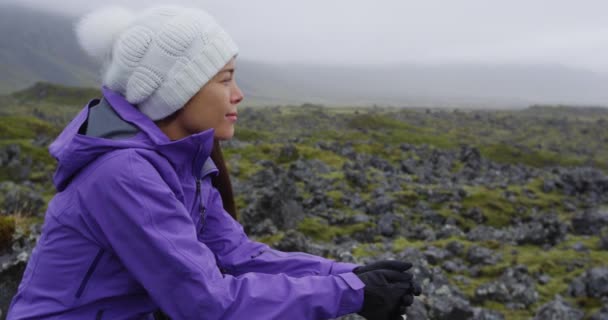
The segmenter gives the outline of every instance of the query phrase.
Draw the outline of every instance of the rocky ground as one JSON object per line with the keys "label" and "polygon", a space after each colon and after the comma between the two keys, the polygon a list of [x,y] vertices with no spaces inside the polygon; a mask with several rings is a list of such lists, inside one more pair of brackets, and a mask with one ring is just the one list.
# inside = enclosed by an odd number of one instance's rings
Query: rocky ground
{"label": "rocky ground", "polygon": [[[260,164],[263,168],[246,180],[236,180],[236,193],[241,195],[241,216],[248,232],[282,250],[311,252],[345,261],[363,263],[379,259],[405,259],[415,264],[414,273],[422,284],[424,294],[408,312],[412,319],[570,319],[601,319],[608,316],[608,270],[605,266],[608,237],[608,211],[601,206],[607,201],[608,177],[602,171],[591,168],[555,168],[548,170],[516,165],[497,164],[483,158],[475,148],[465,146],[458,150],[433,150],[425,146],[399,145],[400,150],[411,152],[412,156],[394,165],[376,156],[353,152],[349,144],[327,143],[315,147],[348,157],[339,171],[316,159],[307,160],[298,157],[285,167],[266,160]],[[286,144],[279,153],[295,153],[297,148]],[[455,171],[454,162],[463,163]]]}
{"label": "rocky ground", "polygon": [[[244,109],[240,112],[236,138],[223,145],[231,173],[241,220],[250,236],[285,251],[304,251],[344,261],[364,263],[380,259],[403,259],[414,263],[413,271],[423,287],[423,294],[408,311],[408,319],[565,319],[608,319],[608,177],[606,173],[608,134],[605,124],[608,112],[601,109],[579,109],[536,107],[521,111],[505,112],[456,111],[452,110],[327,109],[311,104],[297,107]],[[44,151],[60,123],[56,123],[40,108],[34,118],[25,118],[40,129],[36,134],[14,129],[15,115],[0,116],[0,263],[0,319],[7,308],[39,233],[45,207],[53,193],[50,182],[54,162]],[[49,127],[53,134],[43,134]],[[355,315],[343,319],[358,319]]]}

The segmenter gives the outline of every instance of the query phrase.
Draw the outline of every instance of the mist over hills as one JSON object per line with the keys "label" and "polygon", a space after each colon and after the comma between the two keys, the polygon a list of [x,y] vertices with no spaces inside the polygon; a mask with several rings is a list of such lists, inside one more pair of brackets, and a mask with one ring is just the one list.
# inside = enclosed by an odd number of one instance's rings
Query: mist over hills
{"label": "mist over hills", "polygon": [[[608,91],[604,88],[608,82],[608,75],[581,69],[575,69],[557,65],[518,65],[464,64],[426,65],[407,64],[367,66],[363,65],[349,66],[297,64],[277,64],[253,61],[241,56],[238,62],[237,78],[247,98],[246,105],[316,103],[330,105],[367,105],[469,107],[482,108],[503,107],[522,107],[535,104],[608,105]],[[38,81],[45,81],[72,86],[97,87],[98,66],[79,49],[72,28],[75,18],[0,3],[0,27],[4,32],[0,44],[0,94],[22,89]]]}
{"label": "mist over hills", "polygon": [[68,18],[41,11],[23,8],[18,6],[0,5],[0,28],[3,32],[0,40],[0,91],[5,93],[26,87],[40,80],[75,86],[93,86],[96,82],[96,68],[91,60],[79,51],[72,28],[72,22]]}

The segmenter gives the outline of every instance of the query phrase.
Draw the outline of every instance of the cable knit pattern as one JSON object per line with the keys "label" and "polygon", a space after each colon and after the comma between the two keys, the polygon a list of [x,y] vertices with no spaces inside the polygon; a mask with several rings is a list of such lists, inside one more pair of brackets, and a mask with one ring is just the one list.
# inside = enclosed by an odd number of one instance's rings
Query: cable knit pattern
{"label": "cable knit pattern", "polygon": [[[140,110],[153,120],[158,120],[166,117],[184,106],[189,99],[232,58],[238,54],[238,48],[231,38],[217,23],[215,19],[202,10],[168,6],[162,6],[149,9],[136,16],[131,23],[121,32],[114,42],[110,59],[104,65],[103,85],[121,94],[131,103],[137,105]],[[95,37],[95,33],[84,36]],[[106,11],[104,17],[109,16]]]}

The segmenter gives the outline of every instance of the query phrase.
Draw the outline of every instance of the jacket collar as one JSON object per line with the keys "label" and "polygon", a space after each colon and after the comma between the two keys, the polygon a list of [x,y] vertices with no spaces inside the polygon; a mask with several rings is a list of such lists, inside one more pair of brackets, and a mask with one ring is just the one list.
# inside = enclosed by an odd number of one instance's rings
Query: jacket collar
{"label": "jacket collar", "polygon": [[106,87],[102,87],[103,96],[117,113],[121,119],[134,125],[144,133],[157,151],[166,158],[167,158],[179,174],[190,174],[197,178],[201,178],[204,170],[208,174],[218,170],[212,160],[206,167],[208,169],[202,170],[210,156],[213,146],[214,129],[210,129],[178,140],[172,141],[160,129],[152,120],[138,110],[135,106],[131,104],[121,95],[113,91]]}

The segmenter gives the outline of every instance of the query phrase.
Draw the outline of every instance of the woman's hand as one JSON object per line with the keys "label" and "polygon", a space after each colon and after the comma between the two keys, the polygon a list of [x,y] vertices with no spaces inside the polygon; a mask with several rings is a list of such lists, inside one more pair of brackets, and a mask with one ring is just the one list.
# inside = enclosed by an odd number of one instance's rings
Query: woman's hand
{"label": "woman's hand", "polygon": [[405,271],[411,268],[412,264],[408,262],[385,260],[366,265],[355,268],[353,271],[362,281],[365,285],[364,292],[364,301],[362,309],[357,313],[369,320],[398,320],[402,319],[401,314],[405,313],[407,307],[413,303],[413,297],[421,294],[421,288],[414,280],[412,274]]}

